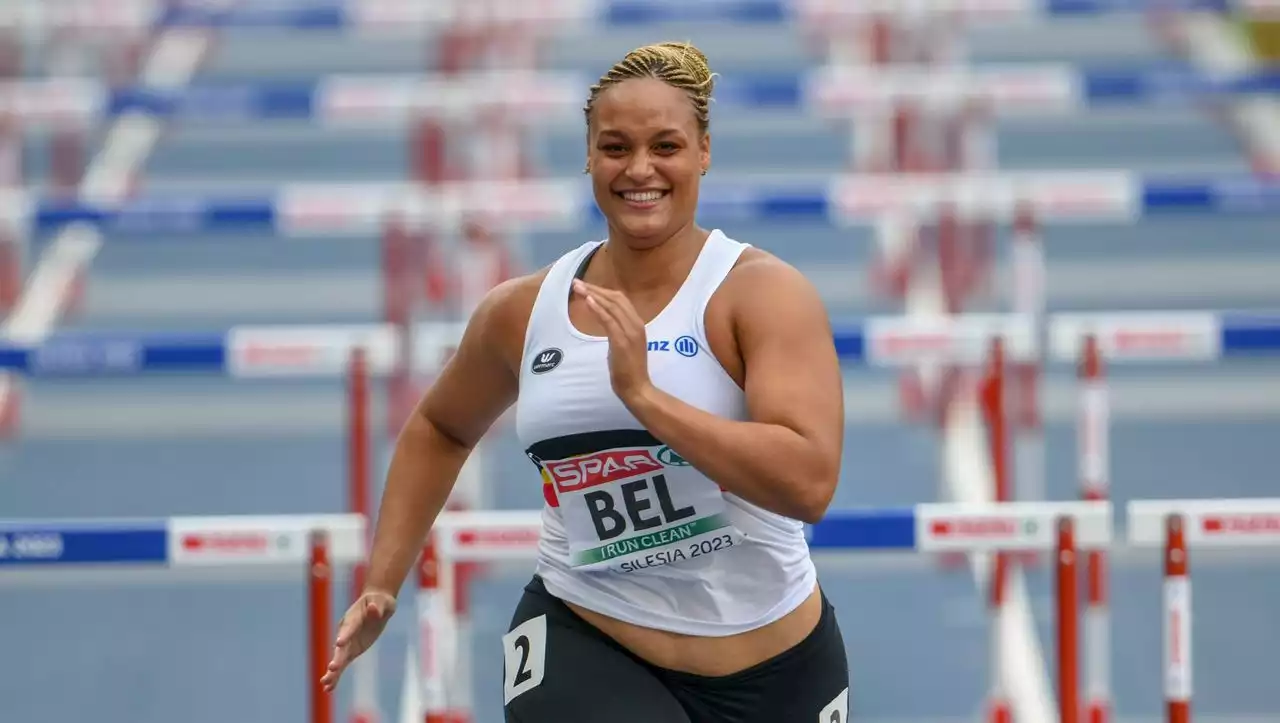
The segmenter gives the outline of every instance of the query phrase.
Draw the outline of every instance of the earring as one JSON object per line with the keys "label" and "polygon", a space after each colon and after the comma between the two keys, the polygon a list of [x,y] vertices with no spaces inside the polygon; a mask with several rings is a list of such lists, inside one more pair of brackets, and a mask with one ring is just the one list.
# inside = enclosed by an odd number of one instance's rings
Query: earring
{"label": "earring", "polygon": [[702,168],[701,174],[702,176],[706,176],[708,172],[708,169],[704,168],[703,170]]}

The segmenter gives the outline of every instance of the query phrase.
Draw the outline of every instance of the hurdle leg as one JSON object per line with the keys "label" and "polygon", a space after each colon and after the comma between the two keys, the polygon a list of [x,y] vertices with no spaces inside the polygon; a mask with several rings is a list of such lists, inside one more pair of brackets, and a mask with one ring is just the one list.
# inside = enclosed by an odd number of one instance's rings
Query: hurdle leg
{"label": "hurdle leg", "polygon": [[1074,524],[1070,518],[1064,517],[1058,521],[1056,547],[1057,554],[1056,575],[1057,636],[1059,723],[1078,723],[1079,694],[1078,689],[1078,557],[1076,546]]}
{"label": "hurdle leg", "polygon": [[1166,524],[1165,560],[1164,569],[1164,641],[1166,710],[1168,723],[1190,723],[1190,701],[1192,693],[1191,632],[1191,593],[1188,572],[1184,519],[1178,514],[1168,516]]}
{"label": "hurdle leg", "polygon": [[333,703],[331,694],[325,691],[320,681],[327,670],[331,642],[332,590],[332,570],[326,533],[317,530],[311,533],[308,573],[308,603],[310,663],[307,672],[308,678],[307,685],[310,695],[309,723],[333,723]]}
{"label": "hurdle leg", "polygon": [[[369,375],[366,349],[357,345],[351,352],[348,370],[348,430],[348,509],[365,520],[365,549],[372,549],[372,527],[370,473],[370,426]],[[379,723],[381,717],[377,700],[377,656],[367,653],[353,662],[352,671],[355,685],[352,708],[348,717],[351,723]],[[351,589],[351,603],[355,602],[363,594],[367,576],[367,561],[361,560],[354,565]]]}
{"label": "hurdle leg", "polygon": [[989,618],[990,632],[989,636],[990,676],[990,687],[988,717],[989,723],[1013,723],[1011,705],[1004,683],[1004,640],[1003,627],[1005,622],[1004,603],[1007,591],[1007,584],[1009,561],[1007,551],[996,551],[994,555],[994,564],[990,582]]}
{"label": "hurdle leg", "polygon": [[[1083,499],[1091,501],[1105,501],[1108,497],[1109,474],[1108,447],[1108,401],[1103,379],[1101,356],[1095,335],[1088,335],[1084,341],[1084,347],[1078,372],[1080,391],[1077,429],[1078,463]],[[1106,553],[1102,550],[1090,550],[1086,559],[1086,575],[1085,652],[1088,701],[1087,710],[1088,723],[1107,723],[1110,715],[1109,617],[1106,588]]]}
{"label": "hurdle leg", "polygon": [[414,682],[420,687],[423,708],[416,719],[427,723],[449,723],[445,669],[454,659],[450,645],[451,633],[446,613],[451,604],[441,583],[442,571],[434,540],[429,540],[423,550],[419,560],[418,590],[416,600],[418,619],[419,680]]}

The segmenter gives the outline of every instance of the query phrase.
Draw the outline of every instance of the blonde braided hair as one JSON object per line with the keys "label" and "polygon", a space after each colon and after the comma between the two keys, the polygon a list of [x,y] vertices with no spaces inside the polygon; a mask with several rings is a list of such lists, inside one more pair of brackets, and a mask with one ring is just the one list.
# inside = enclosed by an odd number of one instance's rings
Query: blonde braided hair
{"label": "blonde braided hair", "polygon": [[623,81],[636,78],[654,78],[686,92],[694,108],[699,130],[705,134],[709,126],[709,108],[716,75],[711,70],[706,55],[693,45],[686,42],[663,42],[635,48],[600,78],[599,82],[591,87],[589,99],[583,109],[589,127],[593,107],[600,93],[606,89]]}

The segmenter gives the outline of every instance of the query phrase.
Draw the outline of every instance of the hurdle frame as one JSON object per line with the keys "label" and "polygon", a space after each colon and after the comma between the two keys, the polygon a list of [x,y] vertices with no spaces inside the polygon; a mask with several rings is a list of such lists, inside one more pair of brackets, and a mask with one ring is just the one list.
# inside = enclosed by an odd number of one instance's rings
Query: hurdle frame
{"label": "hurdle frame", "polygon": [[1274,547],[1280,544],[1280,498],[1130,500],[1126,506],[1127,532],[1125,539],[1132,547],[1161,549],[1163,570],[1162,601],[1163,689],[1167,723],[1190,723],[1193,697],[1192,618],[1192,590],[1189,559],[1192,550],[1239,547]]}

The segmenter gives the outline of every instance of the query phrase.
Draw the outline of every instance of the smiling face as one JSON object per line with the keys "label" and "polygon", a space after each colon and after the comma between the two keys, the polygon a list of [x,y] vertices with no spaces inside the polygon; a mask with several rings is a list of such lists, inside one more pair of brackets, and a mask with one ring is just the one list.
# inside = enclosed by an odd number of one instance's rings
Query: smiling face
{"label": "smiling face", "polygon": [[616,83],[603,90],[594,102],[589,119],[588,163],[596,202],[607,219],[611,237],[634,248],[652,248],[693,223],[698,200],[700,178],[710,161],[710,135],[702,130],[690,93],[656,78],[638,77]]}

